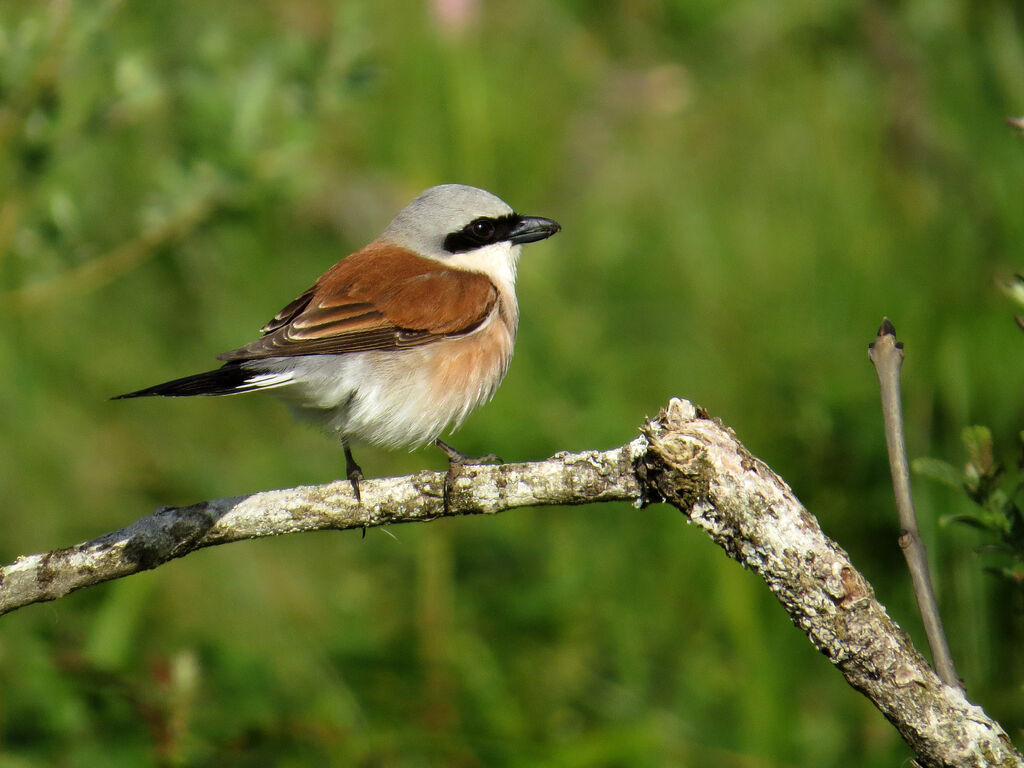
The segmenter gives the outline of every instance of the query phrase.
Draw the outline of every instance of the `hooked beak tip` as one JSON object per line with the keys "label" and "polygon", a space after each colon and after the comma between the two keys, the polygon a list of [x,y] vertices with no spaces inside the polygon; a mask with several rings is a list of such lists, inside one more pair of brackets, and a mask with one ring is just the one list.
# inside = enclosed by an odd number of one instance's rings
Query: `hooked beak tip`
{"label": "hooked beak tip", "polygon": [[541,217],[533,217],[523,216],[519,223],[511,233],[509,239],[513,244],[524,244],[539,241],[552,236],[561,230],[561,226],[554,220]]}

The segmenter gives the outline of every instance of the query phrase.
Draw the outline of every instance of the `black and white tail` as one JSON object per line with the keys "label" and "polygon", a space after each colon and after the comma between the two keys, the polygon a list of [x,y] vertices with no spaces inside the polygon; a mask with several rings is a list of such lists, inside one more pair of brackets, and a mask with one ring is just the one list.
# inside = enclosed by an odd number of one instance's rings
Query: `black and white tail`
{"label": "black and white tail", "polygon": [[151,396],[174,397],[231,395],[279,387],[292,381],[292,373],[271,373],[244,369],[239,363],[229,363],[218,369],[177,379],[114,397],[113,400]]}

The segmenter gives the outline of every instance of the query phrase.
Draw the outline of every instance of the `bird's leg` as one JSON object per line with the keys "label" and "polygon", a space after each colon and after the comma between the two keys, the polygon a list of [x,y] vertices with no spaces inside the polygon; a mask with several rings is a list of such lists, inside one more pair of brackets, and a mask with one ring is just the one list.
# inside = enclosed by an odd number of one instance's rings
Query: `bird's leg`
{"label": "bird's leg", "polygon": [[449,462],[449,468],[445,478],[443,496],[444,509],[447,513],[450,509],[450,499],[454,486],[455,479],[460,475],[465,466],[492,462],[503,463],[502,459],[495,454],[488,454],[478,457],[469,457],[438,438],[433,443],[448,456]]}
{"label": "bird's leg", "polygon": [[342,443],[346,460],[346,471],[348,479],[352,486],[357,502],[361,502],[361,496],[359,487],[359,483],[364,477],[361,468],[355,461],[347,441],[343,438]]}

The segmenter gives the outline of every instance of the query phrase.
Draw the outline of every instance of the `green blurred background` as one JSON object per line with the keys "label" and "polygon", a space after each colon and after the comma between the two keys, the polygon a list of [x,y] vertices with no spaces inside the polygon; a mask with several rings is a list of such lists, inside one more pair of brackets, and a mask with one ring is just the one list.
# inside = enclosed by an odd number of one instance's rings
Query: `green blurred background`
{"label": "green blurred background", "polygon": [[[1024,228],[1024,144],[1002,121],[1024,111],[1024,10],[1013,1],[681,0],[248,0],[154,2],[3,0],[0,12],[0,479],[4,500],[0,560],[71,544],[128,524],[156,507],[333,479],[343,474],[342,450],[267,398],[110,402],[109,396],[212,366],[215,353],[238,346],[336,259],[369,240],[422,188],[451,180],[489,188],[522,212],[559,219],[563,233],[524,252],[518,281],[522,316],[516,359],[501,390],[453,439],[462,450],[519,460],[622,444],[674,394],[704,405],[782,475],[876,587],[881,600],[924,648],[900,554],[873,373],[865,351],[885,314],[908,347],[904,374],[910,453],[962,460],[959,431],[972,421],[989,424],[1007,456],[1023,421],[1024,341],[993,281],[1020,266]],[[403,766],[895,766],[911,756],[893,729],[807,642],[764,587],[670,509],[609,506],[531,510],[358,533],[306,535],[213,548],[146,573],[0,619],[0,766],[260,765]],[[963,495],[917,481],[918,503],[954,655],[969,692],[1020,741],[1024,715],[1021,609],[975,553],[979,537],[937,521],[969,506]],[[440,452],[393,453],[356,446],[369,476],[444,467]]]}

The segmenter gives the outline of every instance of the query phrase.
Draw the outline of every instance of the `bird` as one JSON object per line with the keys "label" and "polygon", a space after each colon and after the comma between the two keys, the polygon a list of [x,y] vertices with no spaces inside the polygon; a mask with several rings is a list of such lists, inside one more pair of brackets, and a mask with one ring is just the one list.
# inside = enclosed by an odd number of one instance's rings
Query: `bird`
{"label": "bird", "polygon": [[562,229],[553,219],[518,214],[500,198],[485,190],[461,184],[443,184],[426,189],[396,215],[378,238],[337,262],[260,329],[261,336],[247,345],[216,355],[221,367],[130,392],[113,398],[215,396],[267,391],[285,401],[299,420],[311,422],[340,439],[346,462],[346,473],[357,501],[361,501],[360,482],[364,476],[350,449],[353,439],[389,448],[415,448],[433,442],[450,459],[445,498],[455,473],[466,464],[498,459],[494,456],[468,457],[439,438],[446,428],[457,429],[471,412],[492,398],[509,368],[520,316],[514,284],[522,245],[546,239]]}

